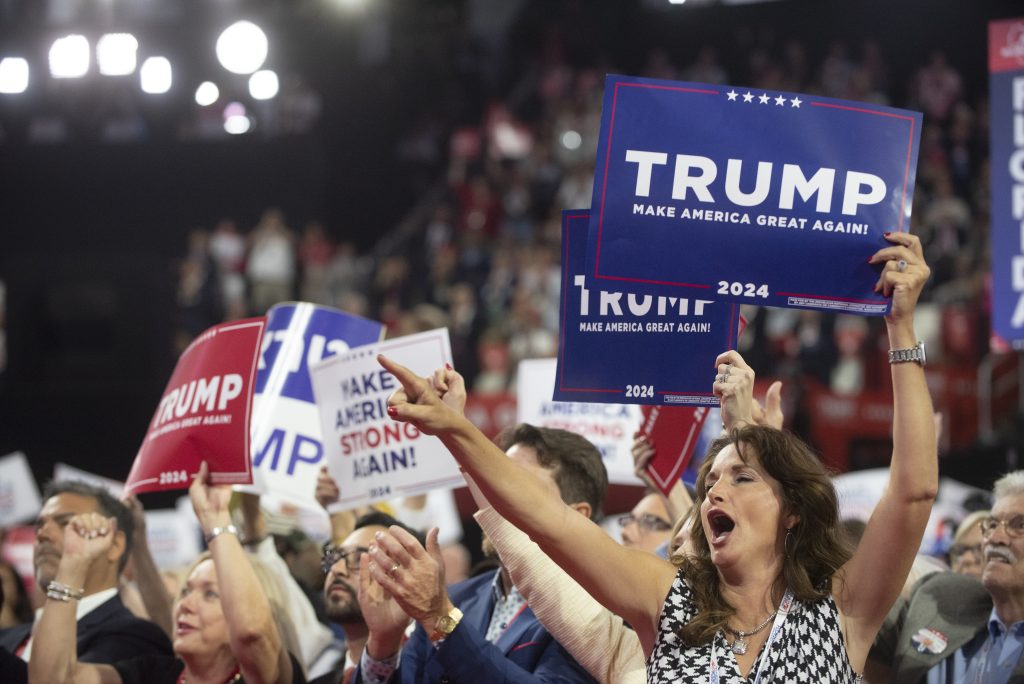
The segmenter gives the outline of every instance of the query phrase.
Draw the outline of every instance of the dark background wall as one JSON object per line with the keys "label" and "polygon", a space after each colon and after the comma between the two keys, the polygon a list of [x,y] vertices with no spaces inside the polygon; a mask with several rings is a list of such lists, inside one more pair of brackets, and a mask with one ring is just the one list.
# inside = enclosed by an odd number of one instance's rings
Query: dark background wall
{"label": "dark background wall", "polygon": [[[797,37],[808,47],[813,68],[833,39],[843,39],[854,49],[868,37],[881,44],[895,83],[903,83],[939,47],[963,74],[973,102],[986,93],[986,20],[1024,14],[1022,3],[981,0],[904,1],[793,0],[754,6],[670,8],[651,2],[527,2],[509,32],[504,51],[474,41],[467,31],[470,2],[395,2],[390,58],[370,65],[357,60],[358,23],[331,24],[307,2],[294,4],[306,13],[284,14],[287,3],[257,3],[257,7],[273,6],[278,36],[292,63],[324,97],[320,126],[309,135],[274,141],[258,137],[216,142],[176,142],[173,125],[156,126],[148,142],[117,145],[83,141],[51,145],[28,145],[14,137],[0,144],[0,278],[7,286],[8,369],[0,377],[0,453],[26,451],[41,481],[59,460],[111,477],[124,478],[173,363],[175,261],[184,251],[187,231],[230,215],[247,231],[267,206],[280,206],[295,227],[309,218],[323,218],[332,234],[369,249],[413,206],[419,185],[396,159],[396,143],[424,112],[441,111],[455,122],[477,120],[489,96],[501,94],[529,70],[533,52],[548,31],[563,30],[571,59],[629,73],[640,70],[652,46],[662,46],[685,64],[705,43],[717,46],[724,62],[741,74],[751,45]],[[0,47],[26,39],[16,26],[0,27]],[[0,112],[17,119],[9,104],[0,104]],[[22,17],[30,27],[37,19],[27,10]],[[188,39],[213,39],[199,30]]]}

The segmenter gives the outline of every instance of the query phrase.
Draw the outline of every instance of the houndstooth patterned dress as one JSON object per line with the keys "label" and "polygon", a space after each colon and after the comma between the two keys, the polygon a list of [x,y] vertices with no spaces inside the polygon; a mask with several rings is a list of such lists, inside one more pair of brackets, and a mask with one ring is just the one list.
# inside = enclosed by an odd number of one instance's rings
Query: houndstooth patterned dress
{"label": "houndstooth patterned dress", "polygon": [[[843,641],[834,600],[830,598],[809,605],[795,600],[782,630],[782,634],[769,653],[760,682],[786,683],[795,682],[842,684],[858,682],[859,678],[850,664]],[[680,645],[679,630],[697,613],[691,590],[680,571],[666,599],[662,614],[657,640],[647,666],[648,684],[654,684],[709,681],[710,644],[683,650]],[[750,680],[745,680],[721,630],[715,637],[719,677],[722,684],[753,682],[764,653],[762,649],[750,671]]]}

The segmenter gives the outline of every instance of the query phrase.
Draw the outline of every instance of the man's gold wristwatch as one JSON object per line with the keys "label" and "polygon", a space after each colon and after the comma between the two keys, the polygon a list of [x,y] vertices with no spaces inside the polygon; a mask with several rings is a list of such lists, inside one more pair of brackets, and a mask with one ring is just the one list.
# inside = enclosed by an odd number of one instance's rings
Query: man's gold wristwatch
{"label": "man's gold wristwatch", "polygon": [[453,606],[448,612],[437,617],[435,623],[434,629],[429,638],[431,642],[438,642],[448,637],[455,629],[463,617],[462,611],[457,607]]}

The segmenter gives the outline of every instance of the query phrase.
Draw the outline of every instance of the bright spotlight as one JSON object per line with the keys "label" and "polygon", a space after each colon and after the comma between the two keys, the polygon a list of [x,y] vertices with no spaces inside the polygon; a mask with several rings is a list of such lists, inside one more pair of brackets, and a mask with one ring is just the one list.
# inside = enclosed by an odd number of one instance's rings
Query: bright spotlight
{"label": "bright spotlight", "polygon": [[229,71],[238,74],[251,74],[260,68],[266,59],[268,50],[268,42],[265,32],[253,23],[248,21],[238,21],[223,31],[216,42],[216,54],[222,66]]}
{"label": "bright spotlight", "polygon": [[90,49],[88,41],[83,35],[73,34],[55,40],[49,51],[49,63],[51,76],[55,78],[78,78],[83,76],[88,72],[90,61]]}
{"label": "bright spotlight", "polygon": [[104,34],[97,43],[96,50],[96,55],[99,72],[103,75],[112,76],[129,75],[134,72],[137,64],[137,57],[138,41],[132,34],[124,33]]}
{"label": "bright spotlight", "polygon": [[0,93],[7,94],[18,94],[23,92],[27,89],[29,78],[29,66],[26,59],[18,57],[8,57],[0,60]]}
{"label": "bright spotlight", "polygon": [[561,143],[567,150],[575,150],[579,149],[582,143],[582,138],[580,134],[572,129],[564,133],[561,137]]}
{"label": "bright spotlight", "polygon": [[140,71],[141,87],[144,92],[151,94],[162,94],[170,90],[172,79],[172,72],[171,65],[168,59],[164,57],[150,57],[143,62]]}
{"label": "bright spotlight", "polygon": [[219,88],[213,82],[205,81],[198,86],[195,95],[195,100],[197,104],[204,107],[214,104],[219,98]]}
{"label": "bright spotlight", "polygon": [[271,99],[277,95],[279,90],[279,81],[275,72],[270,70],[261,70],[253,74],[249,80],[249,90],[250,94],[254,99],[261,100],[266,100]]}
{"label": "bright spotlight", "polygon": [[248,116],[244,105],[238,102],[232,102],[225,106],[223,114],[224,124],[224,128],[227,133],[234,135],[239,135],[248,132],[251,126],[251,122]]}

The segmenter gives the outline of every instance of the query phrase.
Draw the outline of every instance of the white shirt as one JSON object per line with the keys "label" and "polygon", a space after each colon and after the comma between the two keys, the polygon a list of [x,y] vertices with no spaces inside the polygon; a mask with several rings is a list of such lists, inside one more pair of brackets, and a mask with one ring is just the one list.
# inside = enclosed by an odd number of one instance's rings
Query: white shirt
{"label": "white shirt", "polygon": [[[84,597],[77,602],[76,611],[76,622],[80,620],[107,601],[116,596],[118,592],[117,586],[97,592]],[[32,643],[31,635],[26,646],[20,657],[28,663],[31,655]],[[33,625],[33,632],[41,617],[43,609],[38,609],[35,614],[35,621]]]}

